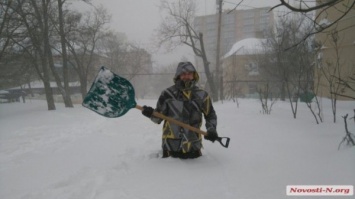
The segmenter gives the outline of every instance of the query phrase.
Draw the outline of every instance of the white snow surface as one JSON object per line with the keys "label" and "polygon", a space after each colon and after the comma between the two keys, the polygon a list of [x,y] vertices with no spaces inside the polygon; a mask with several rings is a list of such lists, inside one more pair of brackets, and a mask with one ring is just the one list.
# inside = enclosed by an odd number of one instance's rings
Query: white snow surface
{"label": "white snow surface", "polygon": [[[186,160],[172,158],[160,159],[161,137],[161,125],[154,124],[134,108],[120,118],[105,118],[79,105],[74,108],[64,108],[63,104],[57,104],[57,110],[49,112],[45,101],[28,100],[24,103],[14,103],[0,104],[0,199],[7,199],[176,199],[184,198],[203,199],[281,199],[290,198],[286,193],[286,185],[355,185],[355,147],[343,147],[338,151],[338,146],[345,134],[344,124],[341,116],[347,114],[353,117],[354,102],[338,101],[338,122],[333,124],[329,101],[324,99],[323,103],[325,122],[317,125],[304,103],[299,104],[298,119],[293,119],[289,104],[285,102],[277,102],[274,106],[271,115],[260,114],[261,106],[257,100],[247,99],[240,99],[239,109],[235,103],[226,101],[214,104],[218,117],[218,131],[220,136],[229,136],[231,140],[229,148],[224,148],[218,143],[204,141],[203,156],[199,158]],[[137,100],[137,104],[155,106],[156,100]],[[354,121],[348,120],[349,131],[355,133]],[[339,197],[324,196],[326,199]]]}

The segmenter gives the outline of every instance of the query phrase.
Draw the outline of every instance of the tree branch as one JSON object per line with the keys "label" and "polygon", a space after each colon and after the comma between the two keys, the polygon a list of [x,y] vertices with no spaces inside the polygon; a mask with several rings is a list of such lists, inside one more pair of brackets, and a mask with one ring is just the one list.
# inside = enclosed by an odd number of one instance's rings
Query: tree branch
{"label": "tree branch", "polygon": [[293,6],[290,5],[290,3],[287,3],[286,0],[280,0],[281,3],[271,8],[270,10],[272,10],[278,7],[283,6],[284,6],[291,10],[295,12],[301,12],[306,13],[304,12],[309,12],[320,9],[325,7],[329,7],[341,2],[342,0],[330,0],[325,3],[317,5],[317,6],[306,8],[308,9],[301,8],[297,8]]}

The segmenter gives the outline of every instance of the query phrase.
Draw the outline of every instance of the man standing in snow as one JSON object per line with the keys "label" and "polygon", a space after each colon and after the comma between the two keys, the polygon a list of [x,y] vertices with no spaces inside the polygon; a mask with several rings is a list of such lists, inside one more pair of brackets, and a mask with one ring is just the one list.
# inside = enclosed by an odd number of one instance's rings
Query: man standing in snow
{"label": "man standing in snow", "polygon": [[[194,66],[189,62],[180,62],[177,67],[176,73],[173,79],[175,84],[172,86],[164,90],[159,97],[155,111],[190,125],[197,128],[200,128],[202,124],[202,114],[206,121],[206,127],[208,135],[203,137],[213,142],[219,137],[216,130],[217,124],[217,117],[210,98],[207,92],[197,87],[196,84],[199,80],[199,76]],[[163,158],[171,156],[171,157],[188,158],[196,158],[202,155],[201,151],[202,145],[202,138],[201,134],[196,133],[164,120],[162,140]],[[152,107],[144,106],[143,109],[142,114],[149,118],[155,123],[160,124],[163,120],[152,115],[154,110]]]}

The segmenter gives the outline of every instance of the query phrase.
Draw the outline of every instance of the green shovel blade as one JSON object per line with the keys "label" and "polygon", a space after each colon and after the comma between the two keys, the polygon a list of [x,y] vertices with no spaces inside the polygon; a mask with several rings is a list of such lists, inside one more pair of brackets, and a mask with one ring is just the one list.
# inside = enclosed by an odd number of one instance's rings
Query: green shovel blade
{"label": "green shovel blade", "polygon": [[85,97],[82,104],[85,107],[103,116],[111,118],[120,117],[126,113],[132,108],[136,107],[135,96],[134,88],[129,81],[115,74],[102,66],[92,85],[89,91]]}

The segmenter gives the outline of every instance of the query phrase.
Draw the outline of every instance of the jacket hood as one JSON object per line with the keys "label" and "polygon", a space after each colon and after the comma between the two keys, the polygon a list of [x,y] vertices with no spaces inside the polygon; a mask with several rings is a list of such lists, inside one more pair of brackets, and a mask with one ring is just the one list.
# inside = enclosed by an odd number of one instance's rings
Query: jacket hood
{"label": "jacket hood", "polygon": [[199,76],[195,68],[192,63],[188,62],[180,62],[177,67],[177,69],[175,75],[173,79],[175,83],[176,83],[176,82],[179,78],[180,75],[184,72],[194,72],[193,77],[194,75],[194,79],[196,83],[199,81]]}

